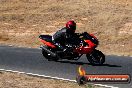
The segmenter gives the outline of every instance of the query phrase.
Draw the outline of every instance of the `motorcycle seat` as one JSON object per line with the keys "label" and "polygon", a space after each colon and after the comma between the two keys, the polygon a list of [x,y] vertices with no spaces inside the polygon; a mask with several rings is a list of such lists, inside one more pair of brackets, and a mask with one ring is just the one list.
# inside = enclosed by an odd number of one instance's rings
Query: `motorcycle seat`
{"label": "motorcycle seat", "polygon": [[50,35],[40,35],[39,38],[48,42],[52,42],[52,36]]}

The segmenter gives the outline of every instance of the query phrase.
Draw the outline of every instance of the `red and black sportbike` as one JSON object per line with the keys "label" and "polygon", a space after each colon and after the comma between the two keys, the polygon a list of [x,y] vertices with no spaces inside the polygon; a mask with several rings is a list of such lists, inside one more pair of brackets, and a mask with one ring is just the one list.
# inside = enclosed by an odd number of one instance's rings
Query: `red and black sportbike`
{"label": "red and black sportbike", "polygon": [[[41,46],[42,50],[42,53],[43,55],[46,59],[56,61],[62,59],[74,60],[78,60],[83,54],[85,54],[89,62],[94,65],[100,65],[104,63],[105,61],[105,55],[100,51],[95,48],[97,47],[99,42],[97,38],[92,34],[90,34],[86,32],[82,33],[78,38],[79,42],[78,41],[78,45],[73,46],[75,47],[72,46],[73,50],[70,52],[65,52],[59,49],[52,41],[52,36],[48,35],[41,35],[39,36],[40,40],[44,45]],[[71,46],[68,45],[66,46],[71,48]]]}

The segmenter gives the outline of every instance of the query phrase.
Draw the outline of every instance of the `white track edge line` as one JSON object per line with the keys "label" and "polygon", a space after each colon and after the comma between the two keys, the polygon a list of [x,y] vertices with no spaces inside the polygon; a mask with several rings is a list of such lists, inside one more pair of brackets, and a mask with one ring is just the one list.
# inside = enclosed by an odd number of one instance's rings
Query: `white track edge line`
{"label": "white track edge line", "polygon": [[96,86],[100,86],[108,88],[118,88],[120,87],[111,86],[99,84],[93,84]]}
{"label": "white track edge line", "polygon": [[[33,76],[42,77],[54,79],[61,80],[65,81],[76,82],[76,80],[73,80],[62,78],[49,76],[36,74],[23,72],[10,70],[2,69],[0,69],[0,71],[10,72],[24,74]],[[111,86],[100,84],[96,84],[92,83],[93,85],[105,87],[110,88],[120,88],[118,87]]]}

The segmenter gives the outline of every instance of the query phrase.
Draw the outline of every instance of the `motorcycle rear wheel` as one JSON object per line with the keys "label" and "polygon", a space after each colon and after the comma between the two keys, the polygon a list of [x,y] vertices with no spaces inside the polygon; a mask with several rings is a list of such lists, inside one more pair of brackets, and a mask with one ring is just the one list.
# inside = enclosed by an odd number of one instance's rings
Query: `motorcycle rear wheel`
{"label": "motorcycle rear wheel", "polygon": [[[49,61],[57,61],[59,59],[56,57],[54,57],[50,55],[51,54],[42,49],[42,54],[45,58],[46,59]],[[48,48],[48,47],[47,46],[47,48]]]}
{"label": "motorcycle rear wheel", "polygon": [[93,65],[102,65],[105,61],[105,56],[102,52],[98,50],[94,50],[94,52],[90,54],[86,54],[86,56],[89,62]]}

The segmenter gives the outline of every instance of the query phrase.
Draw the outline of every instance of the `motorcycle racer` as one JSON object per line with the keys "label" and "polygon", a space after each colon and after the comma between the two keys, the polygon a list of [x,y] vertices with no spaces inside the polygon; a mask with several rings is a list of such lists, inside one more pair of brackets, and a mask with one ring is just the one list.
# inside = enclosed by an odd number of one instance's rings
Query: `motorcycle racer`
{"label": "motorcycle racer", "polygon": [[[96,64],[99,65],[103,64],[105,61],[105,55],[100,51],[95,48],[98,46],[99,42],[97,38],[92,34],[90,34],[86,32],[79,34],[81,33],[75,33],[75,28],[74,31],[73,29],[71,34],[71,31],[71,30],[67,28],[67,26],[63,28],[55,33],[53,36],[49,35],[40,35],[39,37],[40,41],[45,45],[43,45],[39,48],[42,48],[42,53],[46,60],[47,59],[49,61],[57,61],[63,59],[74,60],[78,60],[81,56],[85,54],[87,58],[87,59],[91,64],[96,65]],[[73,47],[69,47],[70,44]],[[71,23],[73,22],[69,23],[67,24],[73,24]],[[69,44],[68,46],[66,45]]]}
{"label": "motorcycle racer", "polygon": [[58,49],[61,49],[63,51],[68,51],[72,49],[70,47],[70,49],[65,45],[70,45],[71,47],[75,44],[76,40],[75,42],[76,39],[74,39],[78,37],[77,36],[75,32],[76,30],[76,23],[72,20],[71,20],[67,22],[65,27],[62,28],[58,31],[52,36],[52,40],[55,44],[56,45],[60,48]]}

